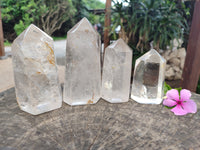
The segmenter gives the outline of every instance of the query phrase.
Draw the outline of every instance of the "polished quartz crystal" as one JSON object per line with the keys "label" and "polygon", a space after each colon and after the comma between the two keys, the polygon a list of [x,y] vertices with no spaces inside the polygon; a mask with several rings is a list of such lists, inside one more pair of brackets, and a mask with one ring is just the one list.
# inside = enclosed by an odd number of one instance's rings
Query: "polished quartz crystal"
{"label": "polished quartz crystal", "polygon": [[132,86],[131,97],[134,100],[139,103],[150,104],[160,104],[162,101],[163,92],[163,88],[165,72],[166,61],[165,60],[156,50],[152,49],[151,50],[136,60]]}
{"label": "polished quartz crystal", "polygon": [[129,100],[130,84],[131,73],[132,63],[132,51],[126,43],[121,39],[120,39],[115,42],[106,48],[105,52],[103,68],[102,85],[102,98],[111,103],[117,103],[126,102]]}
{"label": "polished quartz crystal", "polygon": [[58,80],[57,69],[55,62],[55,58],[53,48],[53,39],[46,34],[37,27],[35,25],[31,24],[28,28],[15,39],[12,45],[12,57],[14,73],[15,84],[16,98],[19,105],[22,110],[31,114],[35,115],[39,114],[56,109],[61,107],[62,101],[62,97],[60,88]]}
{"label": "polished quartz crystal", "polygon": [[91,104],[95,103],[100,99],[101,81],[101,75],[100,54],[100,50],[101,46],[100,41],[100,37],[99,35],[87,19],[83,18],[82,20],[75,25],[72,29],[68,31],[67,36],[66,59],[66,70],[65,74],[64,93],[64,102],[70,105],[78,105]]}

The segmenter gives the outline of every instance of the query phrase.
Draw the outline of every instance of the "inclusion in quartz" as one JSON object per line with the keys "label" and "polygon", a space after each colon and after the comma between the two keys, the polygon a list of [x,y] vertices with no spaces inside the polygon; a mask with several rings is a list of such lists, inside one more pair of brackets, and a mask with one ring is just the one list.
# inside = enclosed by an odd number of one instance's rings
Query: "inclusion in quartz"
{"label": "inclusion in quartz", "polygon": [[66,59],[65,77],[64,90],[64,94],[63,98],[64,102],[70,105],[77,105],[92,104],[97,102],[100,98],[101,94],[100,95],[101,85],[101,74],[100,53],[101,45],[100,40],[100,36],[87,19],[83,18],[81,21],[76,24],[73,28],[68,31],[67,36]]}
{"label": "inclusion in quartz", "polygon": [[163,92],[163,88],[164,82],[166,61],[165,60],[156,50],[152,49],[151,50],[136,60],[134,73],[132,86],[131,97],[134,100],[139,103],[148,104],[160,104],[162,101]]}
{"label": "inclusion in quartz", "polygon": [[58,79],[57,70],[53,48],[53,39],[37,27],[32,24],[15,39],[12,45],[12,58],[14,73],[15,84],[16,98],[20,108],[24,111],[34,115],[37,115],[49,111],[56,109],[61,107],[62,102],[62,98],[61,91]]}
{"label": "inclusion in quartz", "polygon": [[118,39],[117,41],[107,47],[105,51],[102,80],[102,98],[111,103],[117,103],[126,102],[129,100],[130,84],[131,73],[132,63],[132,51],[129,47],[122,39]]}

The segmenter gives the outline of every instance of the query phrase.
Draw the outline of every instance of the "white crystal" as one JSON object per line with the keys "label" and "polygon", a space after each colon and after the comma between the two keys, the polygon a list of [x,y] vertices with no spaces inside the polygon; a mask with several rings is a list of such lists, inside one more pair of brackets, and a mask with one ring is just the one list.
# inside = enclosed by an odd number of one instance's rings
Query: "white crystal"
{"label": "white crystal", "polygon": [[100,41],[100,37],[88,20],[84,18],[74,26],[67,34],[67,38],[66,59],[66,71],[65,75],[64,94],[64,102],[70,105],[78,105],[91,104],[95,103],[100,99],[101,77],[100,54],[100,50],[101,46]]}
{"label": "white crystal", "polygon": [[150,104],[159,104],[162,102],[163,90],[164,79],[166,62],[165,59],[155,50],[153,49],[148,52],[136,60],[132,86],[131,97],[134,100],[139,103]]}
{"label": "white crystal", "polygon": [[12,57],[14,73],[15,83],[16,98],[19,105],[22,110],[31,114],[35,115],[43,113],[61,107],[62,101],[60,86],[58,81],[57,68],[55,64],[55,58],[53,48],[53,39],[46,34],[37,27],[35,25],[31,24],[28,28],[15,39],[12,45]]}
{"label": "white crystal", "polygon": [[129,100],[130,84],[131,73],[132,59],[132,51],[126,43],[121,39],[120,39],[115,42],[107,47],[105,51],[104,62],[103,67],[102,86],[102,98],[111,103],[117,103],[126,102]]}

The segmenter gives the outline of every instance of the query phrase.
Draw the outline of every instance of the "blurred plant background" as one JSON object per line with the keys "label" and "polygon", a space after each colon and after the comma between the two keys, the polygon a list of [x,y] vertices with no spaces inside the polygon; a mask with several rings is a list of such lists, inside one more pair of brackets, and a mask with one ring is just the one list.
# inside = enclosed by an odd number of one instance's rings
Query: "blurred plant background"
{"label": "blurred plant background", "polygon": [[104,23],[104,15],[94,15],[89,9],[105,9],[105,4],[100,1],[96,0],[1,0],[0,2],[2,14],[2,19],[4,32],[4,36],[6,43],[11,42],[15,39],[17,35],[18,35],[32,23],[34,24],[43,30],[48,34],[52,36],[58,37],[62,37],[66,38],[66,34],[69,29],[83,17],[87,17],[91,22],[93,24]]}
{"label": "blurred plant background", "polygon": [[[136,49],[138,54],[149,50],[151,42],[155,49],[167,49],[167,46],[172,46],[172,39],[181,39],[184,41],[183,46],[187,47],[188,35],[192,17],[193,7],[195,0],[183,2],[179,0],[113,0],[111,20],[112,24],[110,29],[111,37],[114,40],[121,36],[135,51]],[[11,41],[32,23],[38,26],[48,34],[57,37],[65,37],[68,30],[83,17],[87,17],[92,24],[100,24],[103,28],[104,22],[104,14],[96,15],[90,10],[101,9],[105,9],[105,3],[99,0],[1,0],[0,4],[1,4],[2,17],[5,40]],[[120,32],[115,30],[120,27]]]}
{"label": "blurred plant background", "polygon": [[[189,32],[192,19],[192,15],[194,3],[194,1],[186,1],[186,2],[179,0],[124,0],[120,2],[113,0],[114,5],[112,11],[112,25],[110,31],[110,33],[113,39],[116,39],[120,37],[124,39],[129,45],[133,50],[133,66],[136,59],[150,49],[151,47],[157,50],[163,50],[172,49],[173,45],[173,40],[175,39],[183,41],[182,47],[187,47],[187,43],[189,36]],[[116,27],[120,27],[120,31],[116,32]]]}
{"label": "blurred plant background", "polygon": [[188,39],[189,30],[189,26],[191,21],[190,5],[187,5],[181,1],[173,0],[125,0],[121,2],[114,2],[112,27],[110,32],[113,33],[115,38],[117,37],[114,29],[120,25],[122,34],[125,34],[121,37],[126,37],[126,39],[129,44],[133,49],[137,49],[138,51],[143,52],[149,50],[151,42],[154,48],[158,50],[160,49],[165,50],[167,49],[167,46],[173,46],[172,40],[176,39],[180,39],[184,40],[184,45]]}

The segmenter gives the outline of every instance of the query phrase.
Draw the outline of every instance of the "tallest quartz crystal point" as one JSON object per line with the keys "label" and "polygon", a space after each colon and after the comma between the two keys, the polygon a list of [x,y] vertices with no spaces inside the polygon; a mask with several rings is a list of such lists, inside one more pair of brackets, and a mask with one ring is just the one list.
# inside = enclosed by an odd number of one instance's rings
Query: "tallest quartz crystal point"
{"label": "tallest quartz crystal point", "polygon": [[46,34],[37,27],[32,24],[15,39],[12,45],[12,57],[14,73],[15,83],[15,88],[17,101],[21,109],[31,114],[35,115],[43,113],[61,107],[62,101],[60,86],[58,80],[57,69],[55,63],[55,58],[53,48],[53,39]]}
{"label": "tallest quartz crystal point", "polygon": [[101,44],[100,43],[100,37],[99,35],[87,19],[83,18],[82,20],[75,25],[72,29],[68,31],[67,36],[66,59],[66,72],[65,76],[64,95],[64,102],[70,105],[78,105],[91,104],[95,103],[100,99],[101,77],[100,53]]}

